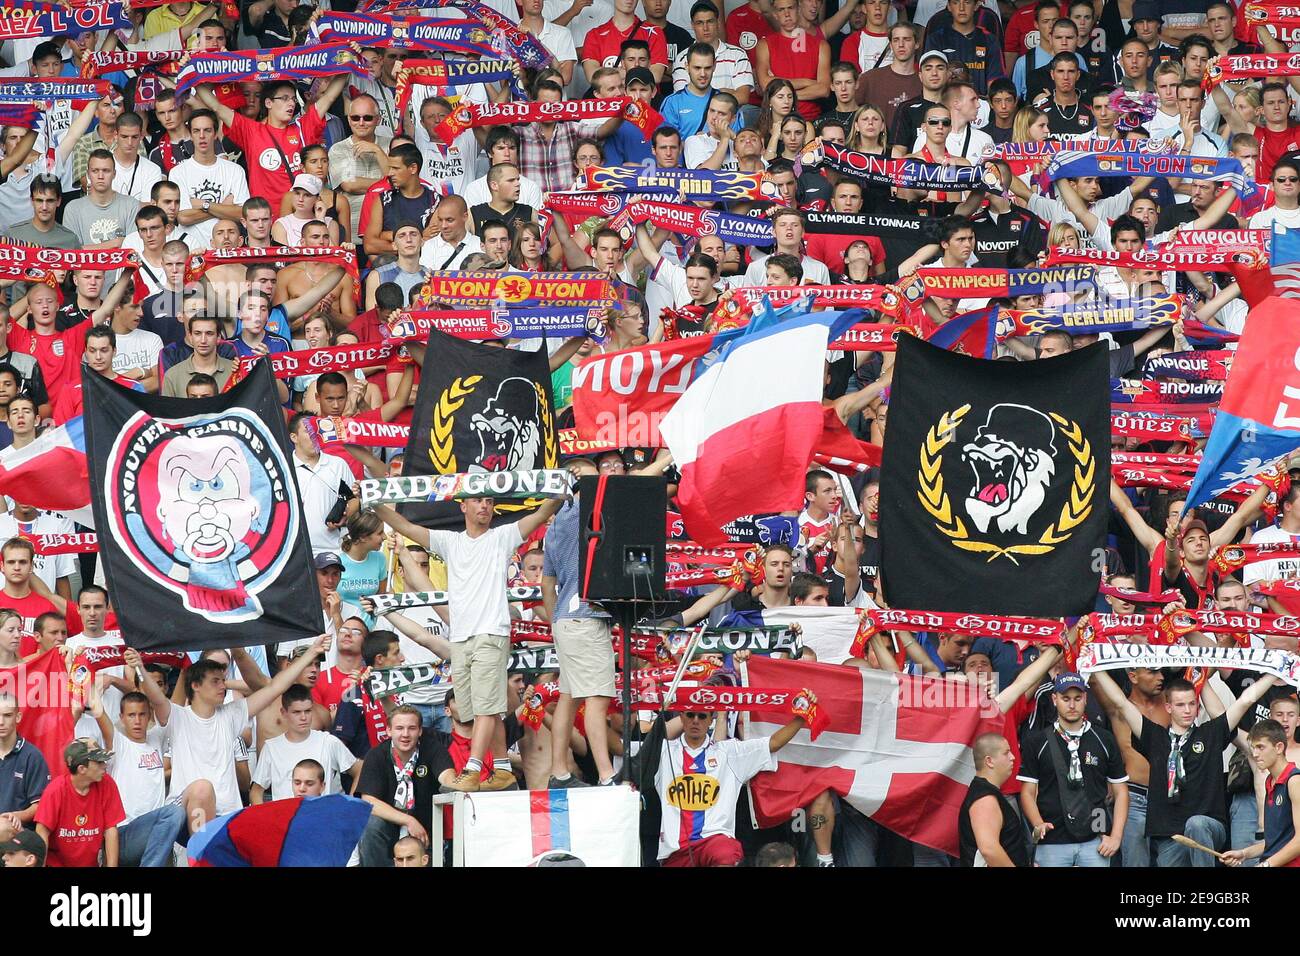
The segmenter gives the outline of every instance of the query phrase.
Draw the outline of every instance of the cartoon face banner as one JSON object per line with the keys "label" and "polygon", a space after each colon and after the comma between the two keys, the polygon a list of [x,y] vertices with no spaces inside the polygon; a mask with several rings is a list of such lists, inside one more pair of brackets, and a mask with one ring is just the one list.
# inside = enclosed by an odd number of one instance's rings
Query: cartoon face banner
{"label": "cartoon face banner", "polygon": [[270,365],[262,362],[236,387],[212,399],[190,400],[143,395],[89,373],[84,377],[87,456],[91,463],[92,500],[109,587],[130,645],[142,650],[191,650],[288,641],[316,635],[321,629],[319,602],[282,413],[277,404]]}
{"label": "cartoon face banner", "polygon": [[[421,385],[412,417],[410,442],[405,453],[404,477],[505,472],[539,471],[558,467],[558,453],[547,351],[525,352],[476,344],[430,329]],[[410,519],[426,526],[463,529],[463,513],[456,502],[405,503],[399,510]],[[541,498],[496,502],[498,522],[518,520],[541,504]]]}
{"label": "cartoon face banner", "polygon": [[924,610],[1059,617],[1087,613],[1094,603],[1099,581],[1094,557],[1101,552],[1106,525],[1109,437],[1108,365],[1104,346],[1093,346],[1041,362],[1014,364],[968,358],[906,336],[900,338],[890,406],[890,436],[882,458],[881,499],[891,504],[880,515],[883,581],[889,605]]}

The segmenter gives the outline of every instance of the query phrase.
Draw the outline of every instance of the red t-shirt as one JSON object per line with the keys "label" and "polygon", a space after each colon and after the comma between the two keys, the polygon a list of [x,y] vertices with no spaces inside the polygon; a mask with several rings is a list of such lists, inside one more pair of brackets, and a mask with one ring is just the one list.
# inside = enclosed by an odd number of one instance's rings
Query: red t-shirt
{"label": "red t-shirt", "polygon": [[[1016,12],[1007,23],[1004,33],[1004,50],[1023,56],[1029,51],[1030,46],[1026,41],[1031,35],[1034,39],[1033,47],[1041,44],[1036,21],[1036,4],[1029,4]],[[1058,12],[1058,18],[1065,15]]]}
{"label": "red t-shirt", "polygon": [[351,676],[336,667],[330,667],[320,673],[316,682],[311,691],[314,701],[328,708],[332,718],[336,715],[337,709],[341,702],[344,693],[352,684]]}
{"label": "red t-shirt", "polygon": [[[53,604],[45,598],[33,592],[22,598],[12,597],[0,591],[0,606],[11,608],[19,613],[22,617],[22,632],[25,637],[24,644],[27,637],[34,638],[35,633],[34,626],[35,619],[42,614],[56,610]],[[31,643],[32,653],[38,648],[33,639]],[[20,644],[20,654],[25,656],[25,652]]]}
{"label": "red t-shirt", "polygon": [[[68,381],[53,405],[51,416],[56,424],[62,424],[73,418],[83,414],[83,386],[80,379]],[[139,383],[134,380],[116,374],[110,379],[122,386],[139,391],[143,390]]]}
{"label": "red t-shirt", "polygon": [[[417,364],[414,368],[413,382],[410,400],[412,404],[401,410],[394,420],[397,423],[410,425],[412,420],[413,404],[417,394],[422,368]],[[384,375],[384,382],[381,389],[386,401],[392,396],[387,383],[387,374],[403,374],[406,364],[400,356],[396,355],[388,361]]]}
{"label": "red t-shirt", "polygon": [[1259,144],[1260,152],[1256,170],[1256,182],[1265,183],[1271,180],[1274,165],[1280,160],[1283,155],[1293,150],[1300,149],[1300,125],[1288,125],[1286,130],[1279,132],[1273,131],[1264,126],[1254,126],[1254,134]]}
{"label": "red t-shirt", "polygon": [[1008,741],[1014,760],[1012,775],[1002,786],[1002,793],[1009,796],[1019,795],[1023,783],[1017,779],[1021,761],[1021,755],[1019,739],[1019,728],[1031,715],[1036,707],[1034,701],[1021,696],[1005,715],[1004,734]]}
{"label": "red t-shirt", "polygon": [[98,854],[104,843],[104,831],[125,821],[125,814],[116,783],[108,775],[92,786],[84,797],[73,788],[71,775],[64,775],[53,779],[44,792],[38,806],[35,822],[46,827],[50,832],[46,865],[52,867],[96,867]]}
{"label": "red t-shirt", "polygon": [[805,236],[805,251],[808,256],[825,264],[833,271],[844,272],[844,254],[851,243],[862,240],[867,243],[872,255],[872,263],[884,262],[886,254],[882,242],[874,236],[823,234]]}
{"label": "red t-shirt", "polygon": [[636,19],[626,32],[618,30],[612,20],[589,31],[582,45],[581,58],[595,60],[603,67],[612,67],[617,63],[622,43],[635,37],[646,41],[649,45],[651,63],[668,66],[667,46],[664,33],[660,28]]}
{"label": "red t-shirt", "polygon": [[[228,138],[243,150],[248,175],[250,195],[265,197],[274,209],[278,209],[284,196],[291,188],[292,176],[302,170],[301,152],[309,144],[323,142],[325,122],[316,108],[308,108],[298,120],[283,129],[276,129],[263,122],[255,122],[237,112],[227,132]],[[286,159],[289,165],[288,171],[284,167]]]}
{"label": "red t-shirt", "polygon": [[208,85],[208,89],[220,103],[237,113],[247,105],[247,99],[239,83],[235,82]]}
{"label": "red t-shirt", "polygon": [[[725,29],[727,42],[744,50],[750,61],[751,69],[756,70],[754,51],[759,41],[772,33],[773,29],[762,13],[752,7],[748,2],[726,16]],[[762,92],[756,83],[751,93],[751,104],[762,105]]]}
{"label": "red t-shirt", "polygon": [[[820,51],[822,40],[820,34],[799,32],[793,37],[787,37],[778,32],[773,32],[766,37],[769,51],[769,63],[772,76],[790,80],[801,79],[816,80],[820,63]],[[809,121],[817,119],[822,113],[816,102],[800,98],[797,108],[799,114]]]}
{"label": "red t-shirt", "polygon": [[10,324],[7,340],[8,346],[12,351],[34,356],[40,366],[51,402],[56,403],[65,382],[78,377],[77,367],[84,352],[86,334],[91,326],[88,320],[64,331],[50,334],[46,334],[27,329],[15,323]]}

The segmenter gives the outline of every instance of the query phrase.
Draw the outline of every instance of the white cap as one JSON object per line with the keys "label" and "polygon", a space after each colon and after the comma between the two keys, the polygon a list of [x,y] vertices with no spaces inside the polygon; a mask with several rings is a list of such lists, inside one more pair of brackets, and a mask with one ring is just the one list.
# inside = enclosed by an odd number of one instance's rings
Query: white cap
{"label": "white cap", "polygon": [[320,177],[311,174],[299,173],[295,178],[291,188],[296,189],[300,189],[314,196],[319,196],[323,187],[323,183]]}

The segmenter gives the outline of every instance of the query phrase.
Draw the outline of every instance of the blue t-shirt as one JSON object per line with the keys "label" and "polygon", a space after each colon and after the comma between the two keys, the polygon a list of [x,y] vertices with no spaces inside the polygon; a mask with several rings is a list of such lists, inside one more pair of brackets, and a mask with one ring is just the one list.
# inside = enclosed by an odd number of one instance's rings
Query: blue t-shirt
{"label": "blue t-shirt", "polygon": [[[354,560],[344,551],[340,550],[339,555],[344,567],[337,591],[343,601],[360,607],[360,597],[377,594],[387,582],[388,564],[383,552],[373,551],[361,561]],[[373,626],[373,618],[363,612],[363,617],[368,628]]]}
{"label": "blue t-shirt", "polygon": [[642,135],[641,131],[631,123],[623,122],[616,129],[614,134],[609,137],[604,144],[605,155],[604,164],[610,166],[629,164],[639,164],[651,160],[653,155],[650,143]]}
{"label": "blue t-shirt", "polygon": [[[290,351],[291,347],[288,341],[278,335],[268,332],[263,339],[269,353],[281,353]],[[230,341],[239,356],[250,356],[257,353],[238,335]]]}
{"label": "blue t-shirt", "polygon": [[[701,96],[695,96],[688,87],[667,97],[662,102],[660,108],[665,124],[678,130],[683,140],[691,136],[706,130],[708,104],[715,91],[711,89]],[[732,124],[732,129],[738,132],[741,128],[739,111]],[[625,122],[622,126],[630,125]]]}

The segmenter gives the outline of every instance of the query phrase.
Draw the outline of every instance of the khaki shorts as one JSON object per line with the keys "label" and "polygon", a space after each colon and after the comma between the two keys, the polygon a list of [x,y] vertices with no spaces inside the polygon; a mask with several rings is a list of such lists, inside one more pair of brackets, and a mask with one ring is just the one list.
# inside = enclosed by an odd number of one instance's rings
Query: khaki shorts
{"label": "khaki shorts", "polygon": [[507,711],[507,671],[510,649],[509,636],[478,634],[464,641],[451,643],[451,662],[452,682],[459,715],[463,722],[469,722],[476,716],[504,716]]}
{"label": "khaki shorts", "polygon": [[561,692],[578,699],[593,697],[615,697],[615,655],[609,621],[602,618],[570,618],[552,622],[552,635],[560,666],[559,687]]}

